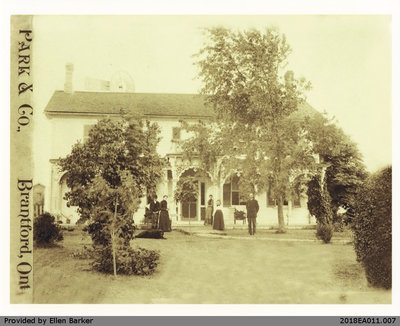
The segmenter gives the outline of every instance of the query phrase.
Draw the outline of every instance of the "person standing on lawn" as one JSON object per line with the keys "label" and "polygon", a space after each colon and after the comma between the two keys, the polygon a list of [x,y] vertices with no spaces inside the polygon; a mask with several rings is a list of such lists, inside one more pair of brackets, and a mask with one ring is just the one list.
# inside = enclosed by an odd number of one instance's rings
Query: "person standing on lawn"
{"label": "person standing on lawn", "polygon": [[223,213],[220,206],[221,204],[220,200],[217,200],[216,203],[216,210],[214,215],[213,228],[213,229],[220,230],[224,230],[224,220]]}
{"label": "person standing on lawn", "polygon": [[150,203],[150,210],[152,213],[152,227],[153,229],[157,229],[158,227],[158,221],[160,208],[160,204],[157,200],[157,195],[154,195]]}
{"label": "person standing on lawn", "polygon": [[168,232],[171,231],[171,226],[168,209],[167,204],[167,202],[168,196],[164,194],[163,199],[160,204],[160,210],[159,225],[160,230],[161,228],[164,232]]}
{"label": "person standing on lawn", "polygon": [[213,197],[212,195],[209,195],[209,199],[207,203],[206,215],[206,219],[205,220],[204,225],[210,224],[213,225],[213,209],[214,204]]}
{"label": "person standing on lawn", "polygon": [[255,194],[251,193],[249,195],[249,199],[246,204],[247,216],[248,222],[248,226],[249,234],[251,235],[255,235],[256,231],[256,222],[257,214],[259,210],[259,206],[257,200],[254,199],[254,195]]}

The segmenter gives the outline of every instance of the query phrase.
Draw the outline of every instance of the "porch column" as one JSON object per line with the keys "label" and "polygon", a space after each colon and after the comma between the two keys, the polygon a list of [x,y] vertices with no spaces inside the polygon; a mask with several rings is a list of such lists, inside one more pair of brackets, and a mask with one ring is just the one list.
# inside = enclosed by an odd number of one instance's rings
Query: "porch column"
{"label": "porch column", "polygon": [[179,219],[180,212],[179,211],[179,203],[177,204],[175,200],[174,195],[176,188],[177,185],[176,172],[177,171],[173,170],[172,189],[172,190],[171,209],[172,213],[171,215],[175,216],[175,221],[178,221]]}

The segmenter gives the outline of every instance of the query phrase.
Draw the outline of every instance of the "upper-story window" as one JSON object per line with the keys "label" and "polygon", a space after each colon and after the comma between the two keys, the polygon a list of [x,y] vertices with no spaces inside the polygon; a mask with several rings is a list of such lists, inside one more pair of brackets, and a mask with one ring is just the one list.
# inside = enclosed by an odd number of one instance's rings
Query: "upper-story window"
{"label": "upper-story window", "polygon": [[83,142],[84,143],[89,139],[89,135],[90,131],[94,126],[95,125],[84,125],[84,129]]}
{"label": "upper-story window", "polygon": [[172,141],[180,141],[181,139],[181,128],[179,127],[173,127],[172,130]]}

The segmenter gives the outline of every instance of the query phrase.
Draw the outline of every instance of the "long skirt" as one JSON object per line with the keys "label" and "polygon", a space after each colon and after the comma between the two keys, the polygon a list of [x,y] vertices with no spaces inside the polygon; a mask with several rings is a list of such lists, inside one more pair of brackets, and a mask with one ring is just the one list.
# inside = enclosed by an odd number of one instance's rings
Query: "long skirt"
{"label": "long skirt", "polygon": [[224,219],[222,214],[215,214],[213,224],[213,229],[218,230],[224,230]]}
{"label": "long skirt", "polygon": [[207,224],[213,224],[213,218],[212,214],[213,216],[213,207],[209,206],[208,206],[206,210],[206,219],[204,224],[206,225]]}
{"label": "long skirt", "polygon": [[163,230],[165,232],[171,231],[170,226],[170,222],[169,215],[168,211],[164,210],[163,209],[160,213],[159,224],[159,228]]}

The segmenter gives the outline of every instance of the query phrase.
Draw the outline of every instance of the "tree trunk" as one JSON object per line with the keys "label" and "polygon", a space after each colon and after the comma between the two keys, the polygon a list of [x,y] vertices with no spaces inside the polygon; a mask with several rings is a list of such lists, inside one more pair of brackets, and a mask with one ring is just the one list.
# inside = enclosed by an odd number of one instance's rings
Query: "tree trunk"
{"label": "tree trunk", "polygon": [[279,224],[278,233],[284,233],[286,232],[284,220],[283,207],[283,197],[280,195],[278,199],[278,222]]}
{"label": "tree trunk", "polygon": [[115,279],[117,277],[116,266],[116,251],[115,229],[117,214],[117,208],[118,202],[116,197],[115,204],[114,217],[113,219],[111,235],[112,252],[113,258],[113,269]]}

